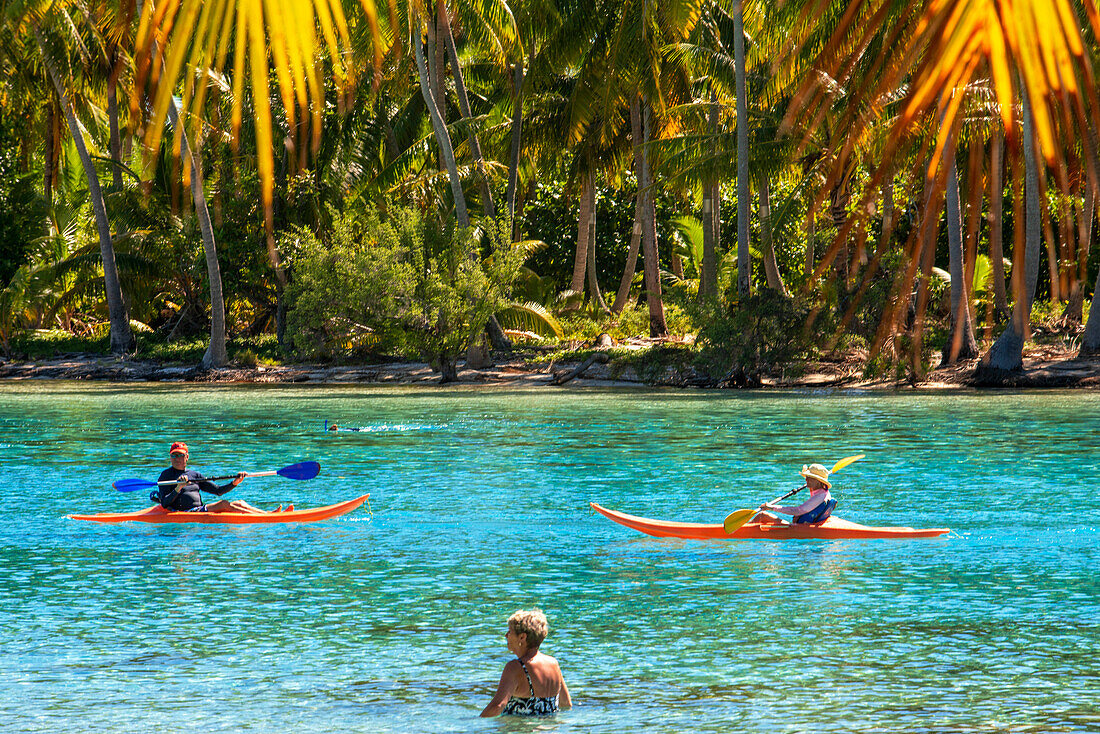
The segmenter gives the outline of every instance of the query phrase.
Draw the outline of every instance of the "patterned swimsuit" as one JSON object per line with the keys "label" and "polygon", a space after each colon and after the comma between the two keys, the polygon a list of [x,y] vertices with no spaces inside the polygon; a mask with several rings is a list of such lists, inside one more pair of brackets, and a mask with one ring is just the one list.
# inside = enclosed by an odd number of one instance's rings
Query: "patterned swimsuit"
{"label": "patterned swimsuit", "polygon": [[511,697],[502,711],[502,715],[535,716],[554,714],[558,712],[557,696],[549,697],[534,697],[534,690],[528,670],[523,662],[519,661],[524,672],[532,695],[528,697]]}

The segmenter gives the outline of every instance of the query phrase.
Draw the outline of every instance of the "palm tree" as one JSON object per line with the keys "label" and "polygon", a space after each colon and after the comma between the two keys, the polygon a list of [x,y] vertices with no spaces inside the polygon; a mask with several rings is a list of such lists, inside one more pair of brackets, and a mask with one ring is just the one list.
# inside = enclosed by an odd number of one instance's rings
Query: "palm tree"
{"label": "palm tree", "polygon": [[221,275],[213,229],[203,189],[202,171],[197,152],[189,146],[186,131],[179,121],[178,111],[174,99],[168,108],[170,124],[177,130],[180,140],[180,157],[189,168],[190,187],[204,247],[211,303],[211,323],[210,342],[202,360],[203,367],[207,368],[223,366],[227,362],[225,308]]}
{"label": "palm tree", "polygon": [[[939,170],[941,161],[954,155],[949,136],[967,109],[964,103],[973,89],[991,89],[1010,158],[1023,159],[1028,178],[1040,181],[1028,134],[1015,125],[1017,100],[1025,100],[1039,152],[1047,167],[1057,171],[1073,141],[1094,137],[1100,112],[1093,75],[1095,48],[1084,42],[1080,28],[1088,25],[1070,0],[1024,0],[1005,7],[993,0],[971,0],[964,8],[959,0],[913,5],[902,0],[851,0],[823,25],[818,3],[803,2],[792,47],[812,53],[816,73],[803,80],[784,122],[789,130],[801,119],[803,135],[810,134],[831,104],[831,89],[846,87],[851,101],[841,112],[840,122],[847,138],[834,152],[831,178],[836,182],[850,166],[858,143],[881,118],[890,90],[906,87],[897,117],[889,122],[890,134],[868,188],[854,211],[860,211],[900,154],[931,119],[939,122],[929,137],[928,170]],[[1027,245],[1016,248],[1013,270],[1016,306],[1011,326],[978,367],[1003,373],[1018,368],[1034,286],[1031,280],[1031,260],[1038,257],[1039,211],[1032,220],[1029,204]],[[948,176],[935,176],[928,201],[941,199]],[[1092,149],[1088,162],[1090,185],[1096,188],[1100,166]],[[910,248],[908,273],[914,273],[922,251]],[[829,38],[822,44],[818,28],[829,26]],[[894,292],[906,299],[908,292],[903,286]],[[1029,202],[1038,188],[1027,185]],[[967,216],[980,216],[979,206]],[[974,83],[989,78],[988,86]],[[1056,186],[1066,186],[1055,176]]]}
{"label": "palm tree", "polygon": [[1023,247],[1016,247],[1013,270],[1013,294],[1015,302],[1012,317],[1008,325],[978,365],[975,376],[982,382],[998,382],[1022,368],[1022,350],[1029,331],[1030,314],[1035,295],[1035,289],[1038,277],[1041,236],[1041,204],[1039,190],[1039,165],[1036,147],[1032,142],[1033,114],[1029,99],[1025,94],[1022,106],[1023,155],[1025,171],[1024,183],[1025,215]]}
{"label": "palm tree", "polygon": [[737,287],[739,295],[744,298],[751,294],[751,264],[749,246],[750,193],[749,189],[748,104],[745,63],[743,19],[743,0],[734,0],[731,14],[734,25],[734,52],[736,72],[737,166],[737,260],[738,266]]}
{"label": "palm tree", "polygon": [[61,5],[54,5],[49,16],[31,15],[28,19],[42,60],[54,88],[59,106],[65,119],[85,173],[98,236],[103,267],[104,284],[110,323],[110,350],[119,355],[133,351],[134,339],[130,325],[128,308],[121,290],[111,231],[100,181],[87,144],[83,129],[76,117],[70,98],[71,91],[66,81],[69,77],[62,68],[74,69],[57,35],[46,33],[42,28],[76,28],[71,19],[66,16],[66,8]]}
{"label": "palm tree", "polygon": [[[275,248],[273,198],[275,176],[273,118],[268,91],[272,67],[287,126],[292,130],[308,131],[311,148],[316,151],[320,144],[322,112],[325,108],[322,72],[330,71],[340,99],[357,84],[349,20],[341,4],[314,0],[288,6],[278,0],[259,0],[247,3],[236,0],[183,0],[178,3],[158,3],[147,0],[141,6],[139,29],[135,39],[135,83],[131,106],[131,119],[139,119],[146,86],[151,79],[158,79],[148,120],[164,120],[178,88],[184,90],[179,98],[179,115],[188,120],[191,108],[202,109],[208,87],[204,82],[208,74],[222,72],[231,59],[232,108],[231,133],[235,140],[240,137],[247,85],[250,89],[255,120],[256,164],[260,178],[268,256],[280,283],[285,285],[285,273]],[[368,50],[374,69],[380,69],[390,43],[382,29],[373,2],[350,6],[360,14],[353,17],[367,27]],[[164,126],[154,122],[143,131],[147,148],[158,149]],[[197,79],[193,70],[202,70]],[[191,137],[199,137],[197,127]]]}
{"label": "palm tree", "polygon": [[644,280],[650,319],[650,336],[663,337],[668,334],[661,294],[655,215],[651,141],[657,136],[666,136],[666,110],[687,97],[690,84],[686,68],[678,63],[673,50],[676,44],[686,39],[699,17],[699,0],[608,0],[591,14],[602,24],[591,35],[593,41],[582,62],[572,103],[571,138],[576,139],[594,121],[598,123],[603,139],[610,139],[622,124],[635,98],[640,98],[641,140],[632,143],[641,147],[639,186],[641,221],[641,243],[644,262]]}
{"label": "palm tree", "polygon": [[960,359],[969,359],[978,355],[978,351],[969,304],[968,280],[965,276],[962,223],[957,164],[952,156],[947,182],[946,197],[946,215],[951,283],[950,289],[952,333],[950,339],[950,347],[943,353],[943,364],[951,364]]}

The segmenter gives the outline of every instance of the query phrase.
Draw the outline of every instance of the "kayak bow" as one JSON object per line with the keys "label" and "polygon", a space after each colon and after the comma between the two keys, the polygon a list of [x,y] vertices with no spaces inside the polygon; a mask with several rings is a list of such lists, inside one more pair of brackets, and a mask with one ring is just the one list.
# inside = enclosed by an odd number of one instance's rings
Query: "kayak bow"
{"label": "kayak bow", "polygon": [[260,515],[256,514],[225,512],[187,512],[169,511],[159,505],[155,505],[145,510],[131,513],[111,513],[87,515],[74,514],[67,516],[72,519],[106,523],[139,522],[150,523],[265,524],[297,523],[314,522],[341,516],[348,513],[362,505],[368,498],[370,494],[329,506],[281,512],[272,512]]}
{"label": "kayak bow", "polygon": [[950,532],[947,528],[919,529],[904,527],[869,527],[831,516],[821,523],[796,525],[783,523],[751,522],[744,525],[731,534],[727,534],[721,523],[711,524],[664,521],[634,516],[605,508],[594,502],[590,502],[591,508],[621,525],[655,537],[669,537],[687,539],[717,539],[721,540],[742,539],[872,539],[934,537]]}

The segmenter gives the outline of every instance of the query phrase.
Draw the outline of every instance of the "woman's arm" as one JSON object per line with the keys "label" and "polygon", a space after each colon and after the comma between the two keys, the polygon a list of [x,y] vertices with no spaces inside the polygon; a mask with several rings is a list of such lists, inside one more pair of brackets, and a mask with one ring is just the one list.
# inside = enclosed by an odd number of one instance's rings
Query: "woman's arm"
{"label": "woman's arm", "polygon": [[481,717],[493,717],[499,715],[507,703],[516,687],[516,683],[513,670],[516,667],[511,660],[505,667],[501,676],[496,693],[491,701],[480,714]]}
{"label": "woman's arm", "polygon": [[559,709],[563,710],[573,708],[569,691],[559,668],[560,684],[560,689],[558,699]]}
{"label": "woman's arm", "polygon": [[773,506],[771,509],[776,512],[794,516],[798,516],[806,513],[814,509],[824,502],[828,496],[828,492],[821,492],[811,496],[807,501],[798,506],[780,507]]}

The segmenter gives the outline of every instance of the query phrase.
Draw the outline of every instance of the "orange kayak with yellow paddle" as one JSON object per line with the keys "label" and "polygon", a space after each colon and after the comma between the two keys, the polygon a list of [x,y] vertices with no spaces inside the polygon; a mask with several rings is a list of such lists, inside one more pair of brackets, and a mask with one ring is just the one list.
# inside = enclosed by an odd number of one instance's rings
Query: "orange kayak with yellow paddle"
{"label": "orange kayak with yellow paddle", "polygon": [[935,537],[951,532],[945,528],[917,529],[906,527],[879,527],[865,526],[832,516],[820,523],[813,524],[763,523],[751,522],[743,525],[730,534],[725,531],[723,524],[711,524],[663,521],[635,516],[605,508],[594,502],[590,502],[591,507],[597,512],[624,526],[652,536],[688,539],[711,539],[728,540],[751,539],[897,539]]}
{"label": "orange kayak with yellow paddle", "polygon": [[105,523],[137,522],[162,524],[167,523],[247,524],[272,524],[316,522],[344,515],[359,507],[369,498],[369,494],[337,504],[307,509],[259,514],[253,514],[226,512],[187,512],[169,511],[159,505],[155,505],[145,510],[129,513],[110,513],[86,515],[77,514],[69,515],[71,519]]}

